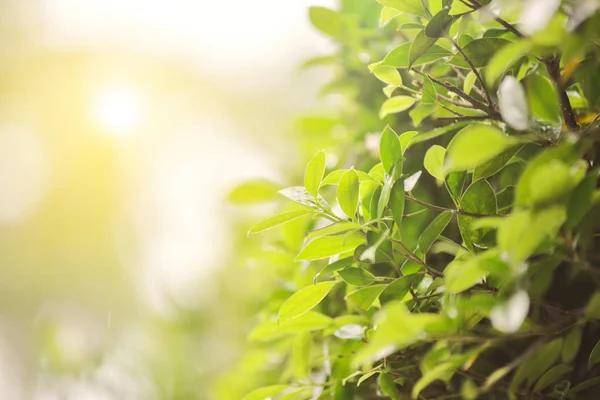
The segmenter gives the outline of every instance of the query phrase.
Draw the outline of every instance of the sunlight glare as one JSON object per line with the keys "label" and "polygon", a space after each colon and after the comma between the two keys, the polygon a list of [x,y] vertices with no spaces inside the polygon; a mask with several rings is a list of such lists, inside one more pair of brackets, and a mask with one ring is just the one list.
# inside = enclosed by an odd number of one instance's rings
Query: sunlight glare
{"label": "sunlight glare", "polygon": [[93,105],[96,118],[99,125],[108,132],[118,137],[127,137],[133,134],[140,124],[142,119],[143,109],[143,105],[142,100],[137,92],[129,88],[123,87],[115,87],[100,93],[96,98]]}

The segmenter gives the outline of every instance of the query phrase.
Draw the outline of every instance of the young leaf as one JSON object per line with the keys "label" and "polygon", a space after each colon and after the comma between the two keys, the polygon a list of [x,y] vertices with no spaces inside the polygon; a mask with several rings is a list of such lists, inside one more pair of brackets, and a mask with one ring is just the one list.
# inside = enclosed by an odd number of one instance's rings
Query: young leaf
{"label": "young leaf", "polygon": [[[296,186],[283,189],[279,191],[280,194],[295,202],[312,208],[316,207],[315,199],[313,195],[308,192],[305,187],[300,186]],[[323,205],[327,205],[326,200],[319,195],[317,197],[319,204]]]}
{"label": "young leaf", "polygon": [[441,234],[447,226],[452,219],[453,215],[451,212],[443,212],[436,217],[422,233],[419,239],[419,248],[424,255],[428,252],[431,246],[434,242]]}
{"label": "young leaf", "polygon": [[490,60],[485,70],[485,78],[487,86],[490,87],[494,86],[499,79],[513,64],[532,51],[533,45],[532,41],[528,39],[522,39],[516,42],[508,44],[496,52]]}
{"label": "young leaf", "polygon": [[444,160],[446,153],[446,149],[439,145],[435,145],[430,147],[425,155],[424,162],[424,166],[428,173],[439,180],[443,181],[445,179],[444,168]]}
{"label": "young leaf", "polygon": [[338,273],[343,280],[347,283],[356,286],[365,286],[369,285],[377,280],[374,275],[362,268],[348,267],[338,272]]}
{"label": "young leaf", "polygon": [[320,151],[311,159],[307,165],[305,172],[304,179],[304,185],[306,189],[309,193],[315,197],[318,195],[318,191],[325,172],[326,164],[326,156],[324,151]]}
{"label": "young leaf", "polygon": [[319,304],[335,286],[337,282],[322,282],[314,285],[310,285],[296,292],[283,303],[279,311],[278,320],[281,323],[298,317],[308,312]]}
{"label": "young leaf", "polygon": [[338,222],[319,229],[314,230],[310,232],[306,235],[306,239],[311,239],[324,236],[333,235],[345,232],[352,230],[359,230],[363,228],[360,224],[353,222]]}
{"label": "young leaf", "polygon": [[408,147],[410,142],[414,136],[415,136],[420,132],[416,131],[409,131],[402,133],[399,138],[402,154],[404,154],[404,153]]}
{"label": "young leaf", "polygon": [[296,210],[294,211],[286,212],[273,217],[269,218],[254,225],[249,229],[248,235],[253,234],[267,230],[286,223],[298,218],[314,212],[311,210]]}
{"label": "young leaf", "polygon": [[390,173],[392,169],[402,158],[402,152],[399,140],[397,134],[387,125],[381,136],[380,143],[380,156],[383,167],[386,173]]}
{"label": "young leaf", "polygon": [[414,98],[409,96],[405,96],[401,95],[390,98],[384,102],[380,109],[379,115],[380,119],[382,119],[391,114],[398,113],[406,110],[413,106],[415,102]]}
{"label": "young leaf", "polygon": [[410,14],[422,17],[426,15],[426,11],[421,0],[376,0],[381,4],[385,6],[390,7],[399,11]]}
{"label": "young leaf", "polygon": [[499,87],[498,92],[499,104],[500,112],[505,122],[514,129],[522,131],[527,129],[529,125],[529,113],[525,91],[518,80],[511,76],[506,76]]}
{"label": "young leaf", "polygon": [[368,310],[378,298],[381,293],[386,287],[388,285],[382,284],[378,285],[373,285],[358,289],[347,295],[346,299],[357,305],[365,310]]}
{"label": "young leaf", "polygon": [[445,163],[445,169],[447,173],[456,170],[465,170],[472,169],[488,161],[504,151],[510,146],[515,144],[514,140],[504,135],[501,130],[491,125],[478,124],[474,124],[460,130],[450,143],[447,149]]}
{"label": "young leaf", "polygon": [[340,36],[342,31],[342,20],[341,15],[337,12],[324,7],[317,6],[309,7],[309,18],[313,26],[326,35],[336,38]]}
{"label": "young leaf", "polygon": [[304,260],[315,260],[324,258],[354,250],[357,247],[365,241],[365,237],[357,233],[352,233],[344,235],[319,237],[308,243],[301,251],[296,258],[295,261]]}
{"label": "young leaf", "polygon": [[400,86],[403,82],[401,76],[396,68],[384,65],[380,62],[372,64],[371,63],[368,67],[371,72],[381,81],[390,85]]}
{"label": "young leaf", "polygon": [[349,217],[353,219],[357,209],[359,196],[359,182],[357,174],[354,169],[350,169],[342,177],[338,186],[337,193],[338,202],[343,212]]}
{"label": "young leaf", "polygon": [[465,79],[463,83],[463,90],[466,94],[470,94],[476,82],[477,78],[477,77],[473,71],[470,71],[465,78]]}
{"label": "young leaf", "polygon": [[409,54],[409,63],[408,67],[410,68],[414,63],[418,59],[434,45],[438,38],[432,38],[427,36],[423,29],[417,36],[412,43],[410,47]]}
{"label": "young leaf", "polygon": [[402,12],[393,8],[386,6],[384,6],[381,11],[379,23],[379,26],[382,27],[384,26],[391,20],[402,13]]}

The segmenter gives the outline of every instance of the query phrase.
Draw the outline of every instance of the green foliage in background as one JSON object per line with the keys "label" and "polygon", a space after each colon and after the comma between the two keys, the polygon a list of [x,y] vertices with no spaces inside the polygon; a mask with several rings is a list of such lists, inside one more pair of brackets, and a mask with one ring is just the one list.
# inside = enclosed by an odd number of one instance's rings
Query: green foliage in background
{"label": "green foliage in background", "polygon": [[[246,355],[214,386],[219,398],[252,400],[357,399],[543,399],[593,399],[600,393],[600,193],[599,187],[600,133],[596,118],[600,110],[600,15],[596,1],[535,1],[431,0],[342,0],[339,11],[313,6],[308,13],[315,28],[338,44],[335,54],[306,61],[303,69],[326,64],[336,72],[321,93],[339,97],[337,116],[305,116],[298,121],[303,155],[312,154],[303,175],[280,191],[279,211],[251,227],[239,258],[254,270],[260,287],[252,300],[259,310],[248,327]],[[248,198],[271,202],[277,187],[261,180],[236,188],[231,201]]]}

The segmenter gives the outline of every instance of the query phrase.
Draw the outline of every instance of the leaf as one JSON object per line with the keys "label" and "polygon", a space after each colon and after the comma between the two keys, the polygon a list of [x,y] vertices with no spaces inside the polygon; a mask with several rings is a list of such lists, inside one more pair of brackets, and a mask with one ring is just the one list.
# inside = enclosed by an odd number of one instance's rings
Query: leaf
{"label": "leaf", "polygon": [[335,286],[337,282],[322,282],[314,285],[310,285],[296,292],[283,303],[279,311],[278,318],[279,323],[296,318],[308,312],[319,304]]}
{"label": "leaf", "polygon": [[424,256],[428,252],[431,246],[434,242],[441,234],[450,222],[452,220],[453,214],[450,212],[442,212],[433,220],[423,232],[420,237],[418,242],[419,248]]}
{"label": "leaf", "polygon": [[420,392],[432,383],[438,379],[445,380],[449,373],[453,373],[460,365],[455,361],[450,361],[446,362],[443,362],[435,366],[422,375],[420,379],[416,383],[413,388],[412,393],[412,398],[417,398]]}
{"label": "leaf", "polygon": [[573,228],[578,225],[590,209],[592,205],[592,199],[596,185],[597,177],[593,175],[588,175],[582,180],[574,190],[572,195],[570,198],[567,209],[567,219],[566,224],[567,228]]}
{"label": "leaf", "polygon": [[513,146],[504,151],[488,161],[476,167],[473,173],[473,180],[475,181],[482,178],[486,178],[490,176],[494,175],[502,169],[512,158],[520,149],[520,146]]}
{"label": "leaf", "polygon": [[409,61],[408,65],[409,69],[412,65],[413,67],[414,62],[418,59],[434,45],[438,38],[431,38],[426,35],[423,29],[416,37],[412,43],[410,47],[408,61]]}
{"label": "leaf", "polygon": [[[511,43],[511,42],[505,39],[488,37],[484,38],[475,39],[464,46],[463,51],[472,63],[475,68],[485,67],[493,56],[498,51],[503,47]],[[470,67],[467,62],[462,59],[462,55],[457,55],[449,61],[450,63],[463,68],[469,69]]]}
{"label": "leaf", "polygon": [[331,318],[320,313],[310,311],[296,318],[278,323],[277,321],[266,321],[253,329],[248,336],[248,341],[269,341],[285,335],[296,334],[309,331],[322,330],[330,326],[332,322]]}
{"label": "leaf", "polygon": [[547,205],[562,200],[573,189],[574,183],[571,174],[571,168],[564,163],[558,160],[553,160],[533,172],[530,183],[529,192],[531,202],[536,205]]}
{"label": "leaf", "polygon": [[386,173],[390,173],[392,169],[402,158],[402,152],[398,136],[389,126],[387,126],[382,133],[380,141],[380,156],[383,167]]}
{"label": "leaf", "polygon": [[557,90],[549,79],[543,76],[532,74],[527,77],[525,81],[526,83],[528,103],[533,116],[543,121],[558,123],[561,121],[560,104]]}
{"label": "leaf", "polygon": [[453,16],[449,15],[450,9],[448,8],[444,8],[437,13],[429,22],[425,28],[424,31],[427,36],[431,38],[439,38],[445,35],[453,22],[455,20]]}
{"label": "leaf", "polygon": [[257,389],[245,396],[242,400],[265,400],[273,397],[279,394],[289,387],[286,385],[272,385],[274,386],[269,386]]}
{"label": "leaf", "polygon": [[326,35],[336,38],[340,36],[342,32],[342,20],[340,14],[327,8],[318,6],[309,7],[309,18],[313,26],[318,30]]}
{"label": "leaf", "polygon": [[561,353],[561,358],[564,363],[569,363],[573,361],[578,353],[581,342],[582,336],[583,331],[581,326],[577,326],[569,331],[564,340],[564,344]]}
{"label": "leaf", "polygon": [[458,170],[465,170],[472,169],[490,160],[511,146],[515,144],[514,140],[504,135],[501,130],[493,126],[481,124],[473,124],[464,128],[458,132],[448,146],[446,153],[445,166],[446,173]]}
{"label": "leaf", "polygon": [[359,194],[359,182],[357,174],[354,169],[351,169],[345,173],[340,181],[337,191],[337,199],[342,210],[349,218],[354,218],[358,206]]}
{"label": "leaf", "polygon": [[400,392],[397,387],[392,376],[384,372],[379,375],[379,386],[383,394],[388,397],[394,400],[400,400],[401,396]]}
{"label": "leaf", "polygon": [[[420,103],[409,112],[409,117],[410,115],[412,121],[415,128],[419,126],[423,120],[432,114],[437,110],[437,106],[433,104],[426,104]],[[403,146],[403,151],[407,150]]]}
{"label": "leaf", "polygon": [[365,241],[365,237],[357,233],[350,233],[350,234],[335,236],[326,236],[317,238],[307,244],[301,251],[296,258],[295,261],[304,260],[315,260],[332,256],[353,250]]}
{"label": "leaf", "polygon": [[488,87],[493,87],[498,80],[505,74],[508,69],[520,59],[530,53],[533,47],[532,41],[528,39],[522,39],[516,42],[508,44],[496,52],[490,60],[485,69],[485,79]]}
{"label": "leaf", "polygon": [[384,102],[380,109],[379,115],[380,119],[382,119],[391,114],[398,113],[406,110],[410,108],[414,105],[415,101],[414,97],[400,95],[390,98]]}
{"label": "leaf", "polygon": [[[386,55],[381,64],[398,68],[408,68],[410,63],[409,56],[412,42],[406,42],[393,49]],[[434,62],[448,56],[452,55],[449,51],[438,45],[434,44],[412,63],[413,67]]]}
{"label": "leaf", "polygon": [[311,194],[316,197],[318,195],[318,191],[325,172],[326,164],[326,157],[324,151],[320,151],[311,159],[307,165],[305,172],[304,179],[304,185],[307,191]]}
{"label": "leaf", "polygon": [[462,197],[466,180],[467,173],[464,171],[454,171],[447,175],[445,181],[445,185],[451,197],[456,205],[459,206],[461,197]]}
{"label": "leaf", "polygon": [[521,13],[519,26],[526,35],[531,35],[545,28],[558,10],[561,4],[561,0],[554,0],[534,1],[530,0],[525,2],[525,7]]}
{"label": "leaf", "polygon": [[[300,186],[296,186],[283,189],[279,191],[280,194],[295,202],[312,208],[316,207],[315,199],[304,187]],[[317,198],[321,205],[325,205],[328,203],[319,194]]]}
{"label": "leaf", "polygon": [[[346,169],[341,169],[330,172],[321,182],[321,186],[330,185],[338,185],[343,175],[350,170]],[[362,171],[355,170],[358,176],[359,182],[370,181],[374,181],[374,179],[366,173]]]}
{"label": "leaf", "polygon": [[358,289],[350,293],[346,297],[346,299],[366,310],[368,310],[378,298],[381,293],[386,287],[388,285],[382,284],[378,285],[373,285]]}
{"label": "leaf", "polygon": [[371,370],[363,375],[357,382],[357,387],[359,387],[361,383],[362,383],[369,378],[376,374],[380,373],[380,371],[378,370]]}
{"label": "leaf", "polygon": [[428,173],[439,180],[444,181],[445,177],[444,170],[444,160],[446,153],[446,149],[438,145],[434,145],[429,148],[424,158],[424,166]]}
{"label": "leaf", "polygon": [[319,277],[325,275],[329,274],[346,267],[352,265],[355,261],[353,257],[346,257],[331,263],[324,267],[316,274],[312,283],[316,284]]}
{"label": "leaf", "polygon": [[592,295],[590,300],[587,305],[585,313],[586,318],[589,319],[600,319],[600,291],[597,291]]}
{"label": "leaf", "polygon": [[569,398],[573,398],[574,394],[588,389],[596,385],[600,384],[600,375],[599,377],[595,377],[587,380],[577,385],[569,390],[568,395],[569,393]]}
{"label": "leaf", "polygon": [[402,154],[404,154],[404,153],[408,147],[409,144],[413,137],[420,133],[417,131],[408,131],[403,133],[402,133],[399,138]]}
{"label": "leaf", "polygon": [[338,222],[319,229],[314,230],[310,232],[306,235],[306,239],[311,239],[324,236],[333,235],[345,232],[352,230],[359,230],[363,228],[360,224],[353,222]]}
{"label": "leaf", "polygon": [[[497,199],[492,187],[485,179],[480,179],[469,186],[463,195],[460,201],[460,209],[468,213],[484,215],[493,215],[497,214]],[[485,246],[486,235],[490,232],[489,228],[476,229],[473,225],[477,219],[471,216],[459,214],[457,219],[459,229],[467,247],[473,251],[473,245]]]}
{"label": "leaf", "polygon": [[356,286],[365,286],[375,282],[376,278],[374,275],[367,271],[362,268],[348,267],[338,272],[338,273],[343,280],[347,283]]}
{"label": "leaf", "polygon": [[428,76],[423,76],[423,82],[422,95],[421,102],[424,104],[435,104],[437,99],[437,93],[434,84]]}
{"label": "leaf", "polygon": [[518,290],[506,301],[495,306],[490,313],[490,319],[494,328],[503,333],[513,333],[517,331],[525,320],[528,314],[530,303],[529,297],[526,291],[522,290]]}
{"label": "leaf", "polygon": [[464,261],[456,260],[449,264],[444,271],[444,281],[445,293],[450,294],[454,294],[462,292],[481,282],[487,275],[487,271],[482,267],[478,258],[474,258]]}
{"label": "leaf", "polygon": [[537,380],[553,365],[560,355],[563,342],[562,338],[558,338],[540,347],[519,366],[511,383],[510,388],[513,391],[520,387],[523,381],[527,382],[525,387],[529,387]]}
{"label": "leaf", "polygon": [[381,11],[379,23],[380,28],[381,27],[385,26],[388,22],[397,16],[401,14],[401,11],[395,9],[390,7],[384,6]]}
{"label": "leaf", "polygon": [[417,183],[422,173],[422,171],[417,171],[417,172],[411,175],[404,180],[404,191],[406,192],[410,192],[413,190]]}
{"label": "leaf", "polygon": [[568,373],[574,368],[568,365],[556,365],[547,371],[538,381],[534,387],[534,392],[538,393],[542,391],[563,376]]}
{"label": "leaf", "polygon": [[381,4],[388,7],[410,14],[418,16],[426,16],[426,11],[421,0],[376,0]]}
{"label": "leaf", "polygon": [[292,361],[293,359],[292,368],[293,372],[296,377],[306,377],[310,374],[311,354],[311,350],[312,338],[310,332],[303,332],[298,334],[293,344],[292,353]]}
{"label": "leaf", "polygon": [[475,84],[477,79],[477,75],[472,71],[470,71],[465,78],[464,82],[463,83],[463,90],[466,94],[470,94]]}
{"label": "leaf", "polygon": [[402,79],[397,69],[394,67],[383,65],[381,61],[377,63],[371,64],[368,67],[371,72],[380,80],[385,83],[392,85],[399,86],[403,84]]}
{"label": "leaf", "polygon": [[384,291],[383,291],[379,297],[381,304],[385,304],[395,300],[402,300],[409,292],[412,286],[418,279],[422,278],[422,274],[411,274],[409,275],[402,276],[388,284]]}
{"label": "leaf", "polygon": [[393,217],[398,229],[400,229],[402,222],[404,211],[405,205],[405,201],[404,180],[399,180],[394,183],[392,188],[389,203],[389,207],[391,210]]}
{"label": "leaf", "polygon": [[376,214],[376,218],[381,218],[383,215],[388,205],[391,196],[391,192],[393,185],[393,180],[391,175],[388,175],[385,179],[384,184],[379,197],[378,200]]}
{"label": "leaf", "polygon": [[255,204],[267,202],[275,200],[277,197],[277,193],[280,187],[274,183],[263,179],[257,179],[242,183],[228,193],[227,200],[235,204],[245,205],[248,204]]}
{"label": "leaf", "polygon": [[506,76],[499,87],[498,94],[499,101],[498,104],[503,120],[511,127],[517,130],[522,131],[527,129],[529,125],[529,114],[528,105],[525,92],[519,81],[515,78],[511,76]]}
{"label": "leaf", "polygon": [[418,134],[412,139],[409,145],[410,146],[424,141],[433,139],[445,134],[472,124],[472,122],[464,121],[459,121],[461,122],[454,123],[443,127],[437,128],[428,132]]}
{"label": "leaf", "polygon": [[252,226],[249,231],[247,235],[258,233],[281,225],[306,215],[314,212],[310,210],[296,210],[276,215],[278,216],[271,217]]}

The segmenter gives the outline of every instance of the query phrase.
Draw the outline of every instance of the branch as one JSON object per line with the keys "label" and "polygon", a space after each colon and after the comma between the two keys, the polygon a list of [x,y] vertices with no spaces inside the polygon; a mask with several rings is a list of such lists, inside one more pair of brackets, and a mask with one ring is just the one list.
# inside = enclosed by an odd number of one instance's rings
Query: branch
{"label": "branch", "polygon": [[440,94],[437,94],[437,98],[445,101],[453,105],[465,108],[475,109],[474,108],[470,103],[463,103],[452,99],[448,97],[444,96]]}
{"label": "branch", "polygon": [[455,209],[452,209],[431,204],[422,201],[407,194],[404,196],[409,200],[435,211],[446,212],[450,212],[454,214],[469,216],[477,218],[481,218],[490,217],[490,215],[477,214]]}
{"label": "branch", "polygon": [[501,121],[501,119],[496,117],[493,117],[489,115],[486,115],[482,116],[468,116],[458,117],[460,116],[454,117],[447,117],[437,118],[438,121],[463,121],[472,120],[476,121],[489,120],[496,120]]}
{"label": "branch", "polygon": [[576,120],[568,95],[561,84],[560,65],[560,56],[557,55],[550,58],[544,58],[543,61],[550,77],[555,84],[559,92],[561,110],[565,124],[570,128],[574,130],[579,130],[579,125]]}

